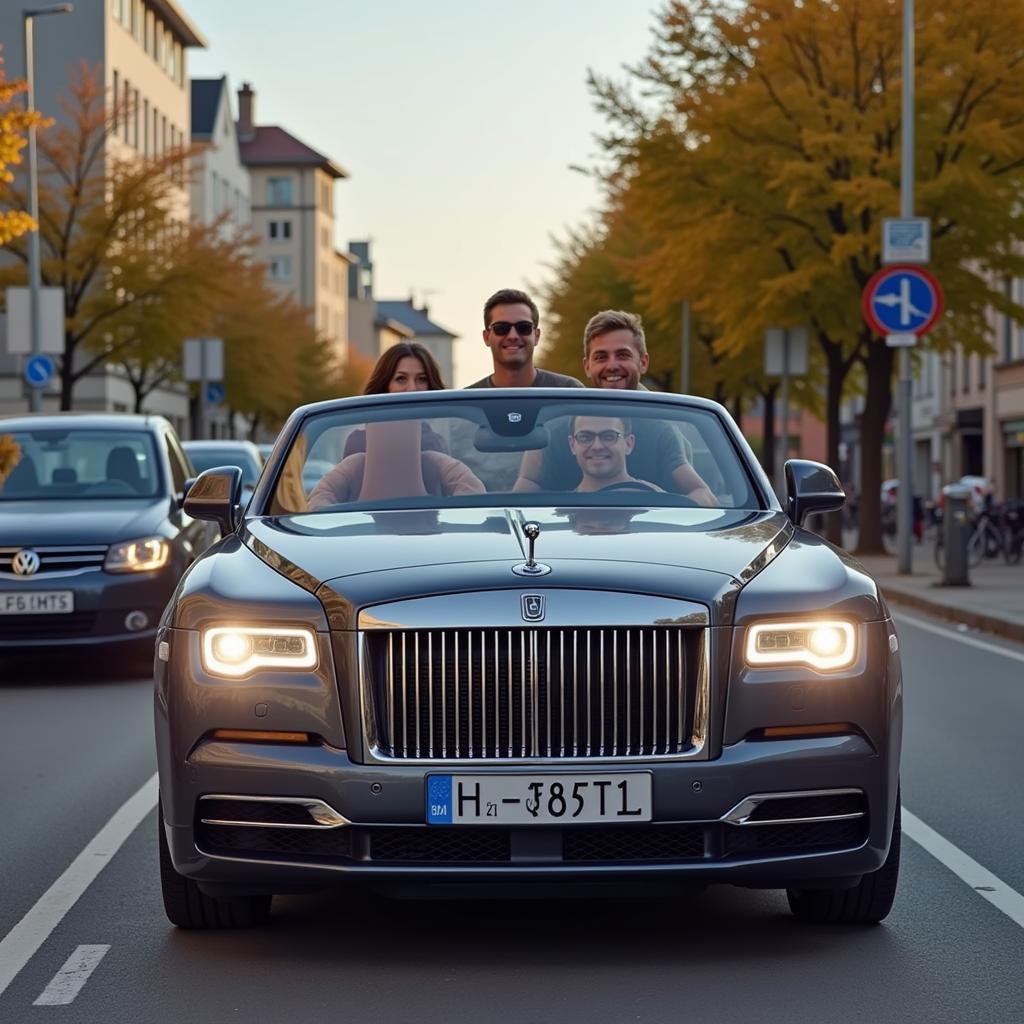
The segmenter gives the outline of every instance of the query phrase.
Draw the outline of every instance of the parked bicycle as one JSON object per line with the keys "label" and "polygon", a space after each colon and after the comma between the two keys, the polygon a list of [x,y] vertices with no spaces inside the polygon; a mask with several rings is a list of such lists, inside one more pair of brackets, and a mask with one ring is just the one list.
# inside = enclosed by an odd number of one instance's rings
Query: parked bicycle
{"label": "parked bicycle", "polygon": [[[989,505],[974,517],[967,547],[968,566],[974,568],[981,564],[985,558],[995,558],[1001,554],[1007,564],[1019,563],[1024,552],[1024,508],[1020,502],[1009,502],[1002,506]],[[937,510],[937,526],[934,549],[935,565],[942,570],[945,566],[945,532],[942,525],[942,510]]]}

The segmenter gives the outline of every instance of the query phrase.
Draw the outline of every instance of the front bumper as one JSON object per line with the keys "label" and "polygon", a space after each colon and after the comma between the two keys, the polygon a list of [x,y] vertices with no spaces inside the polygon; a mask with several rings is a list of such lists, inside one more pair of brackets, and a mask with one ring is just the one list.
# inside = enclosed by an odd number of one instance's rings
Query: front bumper
{"label": "front bumper", "polygon": [[[854,878],[881,867],[888,849],[896,793],[890,793],[888,766],[860,735],[767,742],[745,741],[726,748],[715,762],[646,763],[653,776],[653,823],[640,825],[544,826],[490,830],[479,826],[424,826],[426,767],[354,765],[342,749],[207,741],[190,754],[182,777],[163,798],[172,860],[180,873],[206,883],[265,886],[269,890],[332,882],[342,876],[434,880],[678,877],[773,888],[813,880]],[[300,795],[322,800],[351,823],[314,834],[294,832],[295,846],[269,854],[209,848],[214,831],[198,824],[200,795],[240,792],[269,795]],[[719,820],[753,793],[808,790],[808,779],[817,789],[858,789],[863,795],[865,819],[845,823],[817,848],[796,842],[758,846],[743,840],[770,836],[768,828],[736,826]],[[572,853],[601,842],[603,838],[635,850],[618,856]],[[429,839],[452,843],[453,854],[447,862],[435,861],[436,853],[416,854]],[[625,830],[635,836],[648,829],[655,841],[651,854],[637,853]],[[530,773],[566,772],[565,765]],[[610,761],[609,771],[624,767]]]}
{"label": "front bumper", "polygon": [[[113,574],[97,569],[71,574],[43,574],[22,580],[0,579],[0,593],[13,592],[23,593],[69,591],[73,593],[74,611],[67,613],[55,613],[0,616],[0,649],[33,649],[108,645],[113,643],[151,641],[155,636],[161,614],[175,587],[180,571],[170,563],[159,571],[134,574]],[[132,630],[124,622],[132,611],[142,611],[148,622],[143,628]]]}

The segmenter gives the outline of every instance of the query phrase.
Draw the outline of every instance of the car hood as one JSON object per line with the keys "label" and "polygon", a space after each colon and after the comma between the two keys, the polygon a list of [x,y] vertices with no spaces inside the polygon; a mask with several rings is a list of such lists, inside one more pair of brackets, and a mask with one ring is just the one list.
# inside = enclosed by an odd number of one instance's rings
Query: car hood
{"label": "car hood", "polygon": [[106,544],[156,533],[168,512],[169,498],[144,499],[42,501],[0,501],[0,546],[32,546],[82,544]]}
{"label": "car hood", "polygon": [[553,566],[553,574],[542,578],[545,585],[565,586],[584,563],[622,563],[709,571],[742,583],[751,578],[786,545],[793,532],[788,519],[780,512],[690,508],[683,509],[643,508],[566,509],[529,507],[369,513],[359,512],[320,513],[246,520],[244,541],[262,559],[307,589],[365,574],[386,573],[417,568],[450,568],[437,577],[441,589],[459,589],[459,574],[471,566],[491,565],[492,571],[523,584],[523,577],[512,577],[511,566],[523,562],[528,546],[521,528],[523,521],[537,521],[541,528],[534,552],[537,561]]}

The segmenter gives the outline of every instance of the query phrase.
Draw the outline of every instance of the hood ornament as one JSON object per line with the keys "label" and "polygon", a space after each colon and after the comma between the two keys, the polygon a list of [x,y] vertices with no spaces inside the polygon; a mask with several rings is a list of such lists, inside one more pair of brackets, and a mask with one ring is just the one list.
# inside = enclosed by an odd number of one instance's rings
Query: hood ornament
{"label": "hood ornament", "polygon": [[528,521],[522,524],[522,530],[529,543],[528,556],[527,561],[513,566],[512,570],[516,575],[534,577],[545,575],[552,571],[550,566],[537,562],[535,558],[535,549],[536,541],[540,534],[541,530],[540,524],[535,521]]}
{"label": "hood ornament", "polygon": [[12,557],[12,567],[14,574],[26,576],[35,574],[39,570],[41,563],[40,557],[34,550],[28,549],[21,549]]}

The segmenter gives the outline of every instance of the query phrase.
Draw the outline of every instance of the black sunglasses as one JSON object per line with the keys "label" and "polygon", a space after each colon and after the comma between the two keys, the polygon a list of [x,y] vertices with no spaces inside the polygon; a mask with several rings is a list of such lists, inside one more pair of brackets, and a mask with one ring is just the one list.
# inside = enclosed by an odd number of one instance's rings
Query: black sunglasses
{"label": "black sunglasses", "polygon": [[523,337],[531,335],[537,326],[531,320],[522,320],[514,323],[503,321],[497,321],[490,324],[488,329],[493,331],[498,337],[506,337],[514,328],[518,336]]}

